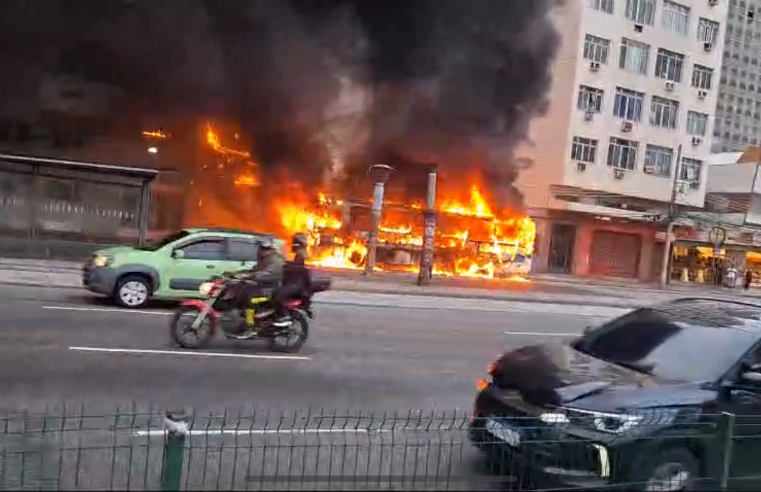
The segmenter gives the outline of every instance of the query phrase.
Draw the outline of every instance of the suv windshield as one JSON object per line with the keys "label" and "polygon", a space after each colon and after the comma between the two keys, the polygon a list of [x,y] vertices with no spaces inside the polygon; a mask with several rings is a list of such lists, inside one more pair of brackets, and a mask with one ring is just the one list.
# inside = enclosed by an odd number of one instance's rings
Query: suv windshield
{"label": "suv windshield", "polygon": [[650,309],[640,309],[612,321],[584,335],[573,343],[573,348],[594,357],[652,375],[661,379],[693,382],[718,380],[752,345],[757,338],[751,333],[734,327],[705,326],[697,320],[676,317]]}
{"label": "suv windshield", "polygon": [[191,233],[187,230],[183,230],[178,232],[173,233],[167,236],[153,244],[137,248],[142,250],[153,251],[157,250],[167,245],[185,237]]}

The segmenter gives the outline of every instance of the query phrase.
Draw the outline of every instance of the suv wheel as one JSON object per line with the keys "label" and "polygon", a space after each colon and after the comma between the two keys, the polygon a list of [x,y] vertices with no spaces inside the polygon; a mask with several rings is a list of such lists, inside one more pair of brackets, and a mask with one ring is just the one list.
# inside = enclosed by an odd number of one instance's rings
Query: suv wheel
{"label": "suv wheel", "polygon": [[670,447],[659,451],[650,456],[645,460],[646,466],[639,469],[637,481],[644,484],[644,491],[675,491],[680,490],[684,491],[695,490],[700,470],[699,462],[689,449],[681,447]]}
{"label": "suv wheel", "polygon": [[151,289],[150,283],[145,277],[137,275],[129,275],[119,280],[116,287],[114,297],[117,304],[126,308],[140,308],[146,305],[150,298]]}

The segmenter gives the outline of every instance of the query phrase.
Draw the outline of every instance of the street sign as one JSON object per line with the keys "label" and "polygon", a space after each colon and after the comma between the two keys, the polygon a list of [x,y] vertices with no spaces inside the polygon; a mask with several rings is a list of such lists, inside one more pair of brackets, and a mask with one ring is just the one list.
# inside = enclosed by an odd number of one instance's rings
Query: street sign
{"label": "street sign", "polygon": [[721,227],[716,226],[712,228],[709,232],[708,237],[710,243],[714,245],[715,248],[718,248],[722,246],[726,240],[727,235],[726,230]]}

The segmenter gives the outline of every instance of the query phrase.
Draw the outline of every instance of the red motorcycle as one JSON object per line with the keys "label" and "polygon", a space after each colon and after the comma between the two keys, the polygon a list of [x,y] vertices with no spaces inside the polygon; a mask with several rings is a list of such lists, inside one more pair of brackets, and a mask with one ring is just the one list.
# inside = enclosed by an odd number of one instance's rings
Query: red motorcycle
{"label": "red motorcycle", "polygon": [[203,347],[220,331],[225,338],[237,340],[266,340],[269,349],[278,352],[298,352],[307,340],[312,319],[311,298],[316,292],[328,290],[330,286],[330,279],[313,279],[309,292],[304,292],[300,298],[287,301],[284,306],[291,322],[286,326],[274,326],[276,310],[271,297],[272,292],[262,291],[263,296],[246,299],[245,305],[241,306],[241,289],[245,288],[244,280],[234,275],[227,274],[213,279],[201,285],[200,292],[203,298],[184,301],[173,318],[170,328],[170,336],[175,343],[184,348],[195,349]]}

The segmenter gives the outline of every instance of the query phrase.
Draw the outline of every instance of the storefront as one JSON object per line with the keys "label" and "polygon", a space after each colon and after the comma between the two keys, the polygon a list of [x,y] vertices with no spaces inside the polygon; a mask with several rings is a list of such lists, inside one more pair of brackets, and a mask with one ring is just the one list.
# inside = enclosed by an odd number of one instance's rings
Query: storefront
{"label": "storefront", "polygon": [[752,237],[745,233],[728,230],[726,234],[726,240],[719,249],[714,247],[708,239],[708,231],[704,230],[682,228],[676,231],[676,242],[673,249],[670,276],[672,281],[716,284],[718,274],[730,267],[736,268],[739,276],[743,276],[747,265],[755,259],[756,267],[761,276],[761,254],[753,252],[754,248]]}

